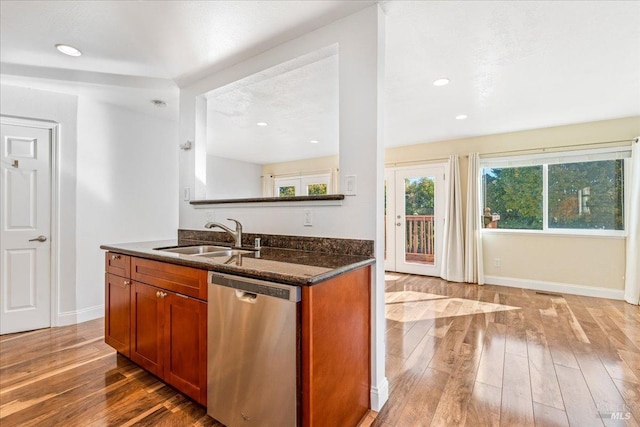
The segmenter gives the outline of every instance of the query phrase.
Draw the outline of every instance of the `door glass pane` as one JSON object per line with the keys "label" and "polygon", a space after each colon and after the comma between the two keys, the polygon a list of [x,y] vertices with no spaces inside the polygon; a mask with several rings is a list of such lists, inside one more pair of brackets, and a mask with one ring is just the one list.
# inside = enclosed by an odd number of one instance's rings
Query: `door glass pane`
{"label": "door glass pane", "polygon": [[419,176],[413,177],[405,178],[405,218],[406,222],[405,239],[405,262],[434,265],[435,232],[434,214],[435,200],[435,177],[431,176]]}

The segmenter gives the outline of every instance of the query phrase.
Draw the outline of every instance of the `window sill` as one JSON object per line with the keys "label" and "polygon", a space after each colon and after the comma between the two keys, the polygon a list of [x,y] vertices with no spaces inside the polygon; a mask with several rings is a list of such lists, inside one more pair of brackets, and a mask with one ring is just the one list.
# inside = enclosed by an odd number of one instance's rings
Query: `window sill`
{"label": "window sill", "polygon": [[607,238],[624,239],[628,236],[626,231],[610,230],[581,230],[559,229],[536,230],[516,229],[496,229],[482,228],[482,234],[502,234],[525,235],[556,236],[584,237],[589,238]]}

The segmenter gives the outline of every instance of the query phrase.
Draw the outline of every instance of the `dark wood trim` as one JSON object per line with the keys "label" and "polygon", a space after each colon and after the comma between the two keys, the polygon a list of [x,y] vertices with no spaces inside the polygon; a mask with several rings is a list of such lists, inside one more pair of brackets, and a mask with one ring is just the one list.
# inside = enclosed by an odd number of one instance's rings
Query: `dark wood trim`
{"label": "dark wood trim", "polygon": [[320,201],[340,201],[345,199],[344,194],[332,194],[330,195],[302,196],[274,197],[242,198],[234,199],[218,199],[196,200],[192,200],[188,203],[192,205],[227,204],[250,203],[261,203],[284,202],[297,202]]}

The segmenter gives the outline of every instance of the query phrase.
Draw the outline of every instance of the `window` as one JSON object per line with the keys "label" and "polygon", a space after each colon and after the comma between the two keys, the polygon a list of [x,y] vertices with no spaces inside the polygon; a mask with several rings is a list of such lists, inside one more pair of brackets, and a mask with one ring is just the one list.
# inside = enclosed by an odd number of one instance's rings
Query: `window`
{"label": "window", "polygon": [[543,229],[543,166],[531,166],[529,167],[499,168],[483,168],[484,208],[490,208],[490,213],[500,215],[499,228],[518,229]]}
{"label": "window", "polygon": [[280,197],[291,196],[322,195],[329,194],[330,173],[326,174],[306,175],[294,178],[275,178],[274,182],[275,190],[275,194]]}
{"label": "window", "polygon": [[296,187],[294,186],[282,186],[278,188],[278,196],[280,197],[295,196],[296,194]]}
{"label": "window", "polygon": [[629,150],[606,150],[591,150],[587,153],[576,153],[552,154],[514,158],[488,159],[482,161],[482,181],[485,227],[490,228],[551,231],[556,230],[590,230],[625,231],[624,198],[624,184],[625,158],[629,156]]}
{"label": "window", "polygon": [[549,228],[565,228],[619,230],[624,230],[623,176],[624,168],[624,160],[601,161],[548,165],[548,194],[549,202],[548,206]]}

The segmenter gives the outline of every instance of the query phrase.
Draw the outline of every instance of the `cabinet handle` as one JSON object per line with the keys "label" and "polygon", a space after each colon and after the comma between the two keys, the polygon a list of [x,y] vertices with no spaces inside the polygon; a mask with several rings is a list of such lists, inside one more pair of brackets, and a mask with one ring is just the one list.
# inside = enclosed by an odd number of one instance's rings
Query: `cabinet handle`
{"label": "cabinet handle", "polygon": [[159,291],[156,292],[156,297],[159,298],[161,297],[161,292]]}
{"label": "cabinet handle", "polygon": [[130,281],[128,280],[124,280],[123,284],[126,285],[130,285]]}
{"label": "cabinet handle", "polygon": [[161,292],[160,291],[161,295],[161,298],[165,298],[167,295],[167,293]]}
{"label": "cabinet handle", "polygon": [[119,255],[112,255],[111,258],[112,260],[116,260],[121,258],[121,256]]}

